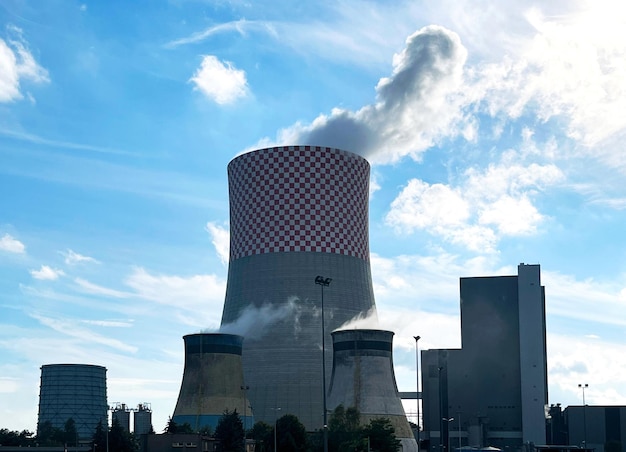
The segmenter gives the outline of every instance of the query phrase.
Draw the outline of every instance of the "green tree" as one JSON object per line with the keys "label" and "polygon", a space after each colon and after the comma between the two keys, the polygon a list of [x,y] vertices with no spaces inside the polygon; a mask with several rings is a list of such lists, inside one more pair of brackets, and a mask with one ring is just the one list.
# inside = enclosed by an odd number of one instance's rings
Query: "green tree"
{"label": "green tree", "polygon": [[34,433],[27,430],[23,430],[20,432],[16,431],[12,431],[2,428],[4,429],[0,429],[0,445],[5,446],[30,447],[35,445]]}
{"label": "green tree", "polygon": [[250,437],[254,440],[256,444],[255,449],[256,452],[270,452],[274,449],[272,448],[273,442],[273,427],[266,423],[261,421],[255,423],[250,432]]}
{"label": "green tree", "polygon": [[360,427],[359,425],[360,415],[357,409],[353,407],[346,409],[340,404],[333,412],[330,417],[328,427],[329,431],[328,435],[329,439],[329,450],[334,451],[339,451],[350,450],[353,446],[360,438]]}
{"label": "green tree", "polygon": [[193,429],[190,424],[186,422],[182,424],[177,423],[170,417],[163,433],[175,434],[176,433],[195,433]]}
{"label": "green tree", "polygon": [[616,440],[610,440],[605,443],[604,447],[604,451],[607,452],[622,452],[622,445],[620,441]]}
{"label": "green tree", "polygon": [[239,452],[243,450],[244,446],[244,429],[242,420],[235,409],[230,413],[227,409],[220,418],[216,427],[214,437],[219,441],[218,446],[218,452]]}
{"label": "green tree", "polygon": [[308,439],[305,427],[304,426],[295,415],[287,414],[277,420],[276,427],[277,451],[280,452],[303,452],[307,450],[308,446]]}
{"label": "green tree", "polygon": [[92,438],[93,448],[94,452],[106,452],[107,448],[107,431],[103,428],[102,420],[97,425],[94,433]]}
{"label": "green tree", "polygon": [[[401,443],[395,436],[395,430],[389,419],[385,418],[377,418],[371,420],[369,424],[363,427],[361,431],[361,438],[364,439],[369,438],[369,450],[380,452],[395,452],[399,450]],[[368,450],[367,448],[363,450]]]}
{"label": "green tree", "polygon": [[109,431],[109,450],[119,452],[135,452],[137,449],[137,445],[131,433],[121,426],[117,418],[114,418],[112,425]]}
{"label": "green tree", "polygon": [[63,444],[70,446],[76,446],[78,443],[78,434],[75,422],[72,417],[67,419],[64,425],[63,436]]}
{"label": "green tree", "polygon": [[39,425],[36,442],[41,446],[58,446],[63,445],[64,437],[64,432],[60,429],[56,427],[53,427],[51,421],[46,421]]}

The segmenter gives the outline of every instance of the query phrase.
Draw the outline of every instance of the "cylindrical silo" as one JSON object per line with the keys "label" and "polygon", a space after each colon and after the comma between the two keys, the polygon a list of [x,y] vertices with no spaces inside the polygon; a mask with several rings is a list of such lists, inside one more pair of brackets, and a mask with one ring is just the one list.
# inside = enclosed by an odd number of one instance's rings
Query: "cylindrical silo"
{"label": "cylindrical silo", "polygon": [[[323,427],[321,298],[323,290],[325,318],[327,369],[332,362],[330,332],[356,316],[375,313],[368,244],[368,214],[369,164],[363,157],[342,150],[310,146],[284,146],[257,150],[235,157],[228,166],[230,209],[230,257],[226,295],[222,319],[222,330],[244,335],[244,373],[256,419],[270,423],[283,414],[295,414],[309,431]],[[333,279],[329,286],[315,285],[316,276]],[[246,322],[251,318],[255,319],[251,329]]]}
{"label": "cylindrical silo", "polygon": [[254,420],[246,396],[244,385],[242,362],[242,349],[243,337],[230,334],[216,334],[193,334],[184,336],[185,350],[185,359],[182,384],[172,420],[180,425],[187,422],[196,432],[207,426],[214,430],[221,416],[227,411],[231,412],[235,410],[243,419],[244,425],[253,426]]}
{"label": "cylindrical silo", "polygon": [[41,366],[41,378],[38,423],[38,433],[45,422],[50,422],[51,426],[62,429],[69,418],[74,420],[79,440],[91,440],[98,423],[102,422],[103,426],[107,425],[107,413],[106,368],[101,366],[81,364],[51,364]]}
{"label": "cylindrical silo", "polygon": [[360,413],[361,424],[367,424],[373,418],[386,418],[390,420],[395,430],[395,435],[402,443],[403,452],[417,451],[417,444],[405,414],[397,388],[393,366],[392,348],[393,332],[389,331],[365,329],[335,331],[332,333],[333,343],[333,363],[331,384],[328,395],[328,409],[332,410],[342,404],[344,408],[355,407]]}
{"label": "cylindrical silo", "polygon": [[133,420],[133,433],[137,436],[150,433],[153,430],[152,425],[152,413],[150,405],[151,404],[145,403],[138,405],[134,411]]}
{"label": "cylindrical silo", "polygon": [[130,432],[130,411],[127,406],[123,403],[119,403],[113,408],[112,415],[112,422],[117,422],[125,431]]}

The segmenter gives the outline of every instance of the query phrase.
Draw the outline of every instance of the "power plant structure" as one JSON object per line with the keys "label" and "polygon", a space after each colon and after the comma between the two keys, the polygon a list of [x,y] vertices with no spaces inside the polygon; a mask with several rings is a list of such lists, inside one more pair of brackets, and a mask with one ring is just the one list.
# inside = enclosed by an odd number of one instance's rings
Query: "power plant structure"
{"label": "power plant structure", "polygon": [[[220,330],[244,335],[243,370],[255,419],[271,424],[282,414],[295,414],[309,432],[321,428],[325,417],[323,387],[329,388],[330,371],[323,384],[323,368],[331,369],[333,354],[322,349],[331,345],[331,332],[358,316],[375,315],[375,304],[371,278],[368,233],[369,162],[358,155],[338,149],[310,146],[283,146],[256,150],[236,157],[228,165],[230,212],[230,256],[226,294]],[[247,329],[242,325],[250,317],[254,317],[254,327]]]}
{"label": "power plant structure", "polygon": [[131,411],[126,404],[122,403],[118,403],[112,407],[112,421],[118,423],[125,431],[130,432],[130,415]]}
{"label": "power plant structure", "polygon": [[41,366],[41,378],[39,404],[38,423],[37,429],[39,435],[44,424],[49,423],[51,427],[63,429],[68,419],[73,418],[79,440],[91,440],[99,421],[107,425],[108,413],[106,377],[107,368],[101,366],[82,364],[50,364]]}
{"label": "power plant structure", "polygon": [[254,420],[246,395],[243,377],[242,356],[243,337],[237,335],[214,333],[212,334],[191,334],[183,337],[185,346],[185,360],[182,384],[172,420],[179,425],[188,423],[196,432],[210,426],[214,430],[221,416],[227,411],[231,412],[235,410],[243,417],[244,425],[252,427]]}
{"label": "power plant structure", "polygon": [[423,412],[425,443],[442,450],[467,446],[480,447],[519,448],[524,444],[546,444],[546,425],[545,418],[548,400],[545,307],[545,291],[540,279],[540,266],[519,264],[518,275],[464,278],[460,279],[462,349],[434,349],[422,351]]}
{"label": "power plant structure", "polygon": [[328,397],[328,407],[331,411],[340,405],[347,407],[354,407],[360,412],[360,424],[366,424],[377,418],[386,418],[390,420],[396,436],[402,442],[402,452],[418,452],[417,443],[409,424],[398,391],[393,367],[392,342],[394,333],[390,331],[365,329],[336,331],[332,333],[333,343],[333,364],[331,382]]}
{"label": "power plant structure", "polygon": [[149,433],[153,430],[152,425],[152,412],[151,407],[149,403],[143,403],[138,405],[133,414],[133,431],[136,436]]}

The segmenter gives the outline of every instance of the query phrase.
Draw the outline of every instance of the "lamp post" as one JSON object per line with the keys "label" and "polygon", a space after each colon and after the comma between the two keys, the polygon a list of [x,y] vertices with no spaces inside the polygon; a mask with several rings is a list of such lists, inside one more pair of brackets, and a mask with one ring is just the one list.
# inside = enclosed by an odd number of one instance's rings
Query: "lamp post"
{"label": "lamp post", "polygon": [[247,401],[246,392],[249,388],[250,389],[248,385],[241,385],[240,388],[243,392],[244,415],[244,421],[243,419],[244,429],[243,448],[244,452],[246,451],[246,443],[247,421]]}
{"label": "lamp post", "polygon": [[[453,417],[451,418],[441,418],[443,419],[441,420],[446,422],[446,430],[450,429],[449,428],[449,423],[455,420],[454,419]],[[447,446],[448,452],[450,451],[450,438],[448,433],[447,444]]]}
{"label": "lamp post", "polygon": [[439,365],[438,370],[438,386],[439,404],[440,426],[440,452],[443,452],[444,447],[443,440],[443,434],[444,426],[443,419],[444,421],[443,414],[443,398],[442,377],[442,373],[443,367]]}
{"label": "lamp post", "polygon": [[461,451],[462,444],[461,437],[461,411],[457,412],[458,428],[458,442],[459,452]]}
{"label": "lamp post", "polygon": [[326,376],[325,353],[325,327],[324,304],[324,287],[328,287],[333,279],[317,275],[315,279],[315,284],[320,285],[321,289],[321,313],[322,335],[322,372],[323,394],[323,425],[324,447],[324,452],[328,452],[328,434],[327,417],[326,394]]}
{"label": "lamp post", "polygon": [[586,415],[585,390],[587,387],[588,389],[588,385],[589,384],[585,383],[583,384],[578,384],[578,387],[582,389],[583,409],[583,430],[584,434],[583,439],[583,443],[585,450],[587,447],[587,436]]}
{"label": "lamp post", "polygon": [[416,356],[416,392],[417,414],[417,438],[416,436],[417,441],[418,451],[420,450],[420,398],[419,375],[419,351],[418,342],[421,337],[419,336],[413,336],[415,340]]}
{"label": "lamp post", "polygon": [[274,435],[274,452],[277,452],[277,428],[278,412],[282,409],[280,407],[274,408],[273,409],[275,412],[275,416]]}

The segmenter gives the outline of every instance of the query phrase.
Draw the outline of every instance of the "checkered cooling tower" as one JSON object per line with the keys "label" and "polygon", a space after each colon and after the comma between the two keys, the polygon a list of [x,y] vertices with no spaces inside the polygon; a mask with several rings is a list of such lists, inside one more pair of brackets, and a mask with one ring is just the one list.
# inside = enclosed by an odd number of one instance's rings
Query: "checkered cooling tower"
{"label": "checkered cooling tower", "polygon": [[[325,318],[327,370],[332,365],[331,332],[355,317],[375,313],[368,248],[368,209],[369,163],[357,154],[331,148],[308,146],[290,146],[263,149],[244,154],[231,161],[228,167],[230,203],[230,258],[227,289],[222,320],[222,332],[244,335],[243,363],[245,383],[249,388],[249,397],[256,420],[271,423],[284,414],[295,414],[309,431],[321,428],[323,423],[322,382],[322,350],[321,298],[323,289]],[[315,284],[316,275],[333,279],[328,288]],[[327,387],[331,377],[327,373]]]}

